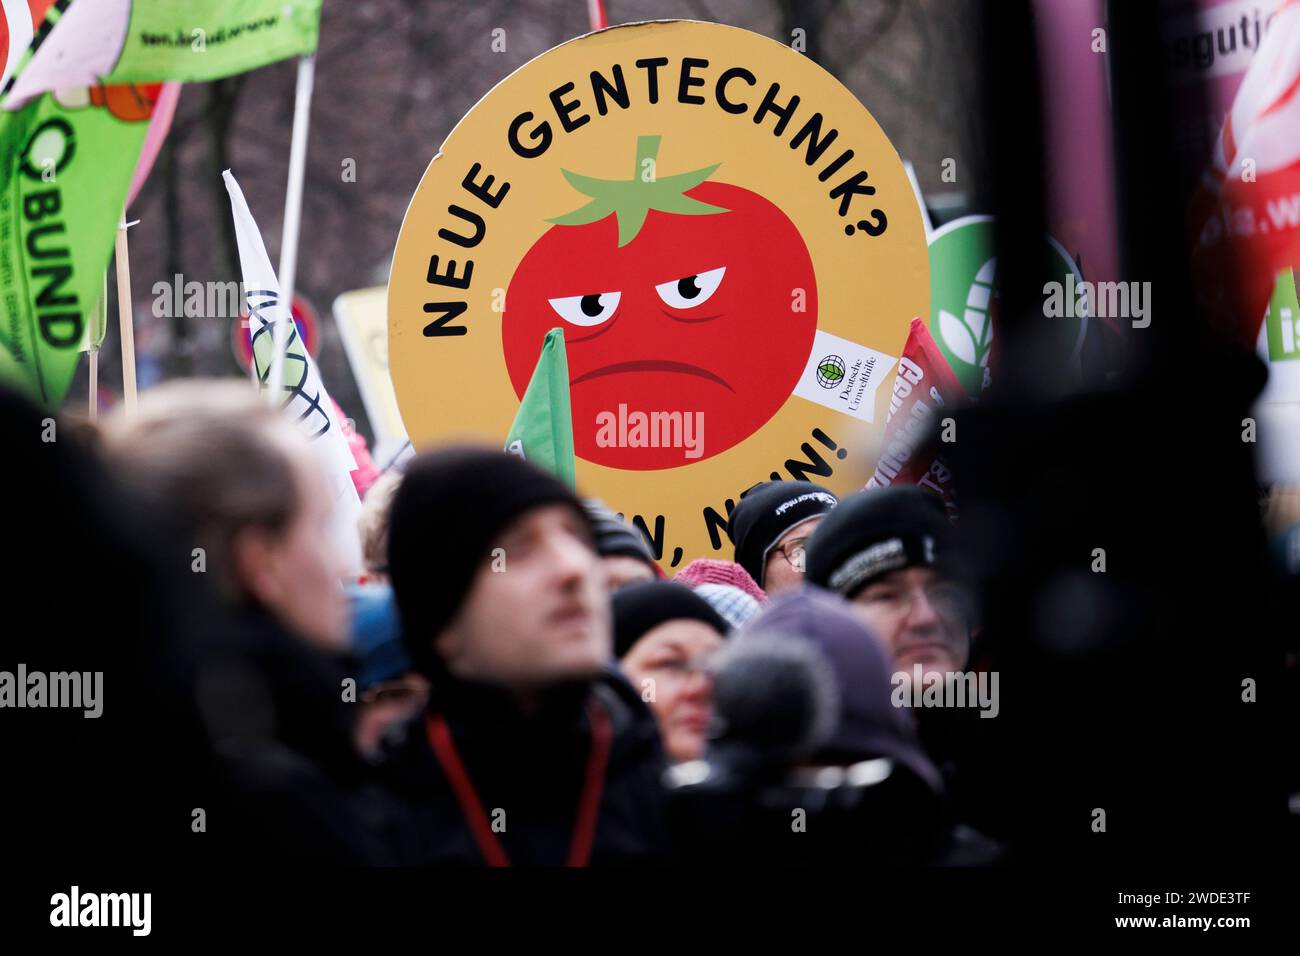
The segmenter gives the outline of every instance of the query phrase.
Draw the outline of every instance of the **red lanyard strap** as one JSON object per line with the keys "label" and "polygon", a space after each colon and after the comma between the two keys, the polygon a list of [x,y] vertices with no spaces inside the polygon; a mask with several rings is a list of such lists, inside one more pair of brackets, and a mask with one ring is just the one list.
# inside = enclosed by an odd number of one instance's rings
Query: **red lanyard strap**
{"label": "red lanyard strap", "polygon": [[[476,843],[488,866],[503,867],[511,865],[504,848],[492,829],[489,819],[457,750],[445,718],[439,713],[426,714],[426,727],[429,743],[451,786]],[[587,711],[591,727],[591,743],[566,864],[572,867],[585,867],[590,858],[612,741],[611,723],[607,710],[593,699],[588,703]]]}
{"label": "red lanyard strap", "polygon": [[587,709],[591,732],[591,742],[582,791],[580,795],[571,843],[566,865],[572,867],[584,867],[588,864],[593,846],[599,807],[602,796],[612,738],[611,722],[607,710],[593,699],[588,704]]}

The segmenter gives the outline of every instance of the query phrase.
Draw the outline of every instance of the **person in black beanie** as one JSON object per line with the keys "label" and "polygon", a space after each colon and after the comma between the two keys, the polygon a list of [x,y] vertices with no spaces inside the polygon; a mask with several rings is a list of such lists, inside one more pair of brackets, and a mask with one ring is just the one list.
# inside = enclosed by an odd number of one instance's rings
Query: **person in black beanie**
{"label": "person in black beanie", "polygon": [[712,717],[712,683],[705,667],[729,631],[728,624],[708,602],[683,585],[665,581],[631,583],[613,594],[614,653],[628,678],[650,704],[658,722],[668,756],[675,761],[693,760],[703,752]]}
{"label": "person in black beanie", "polygon": [[610,665],[610,615],[604,577],[589,519],[574,495],[563,483],[515,457],[485,448],[457,447],[421,455],[410,465],[393,500],[389,541],[389,569],[405,642],[414,666],[431,682],[428,708],[390,741],[383,766],[388,784],[408,805],[411,831],[405,840],[407,863],[426,865],[560,865],[615,864],[659,858],[667,851],[662,774],[666,765],[653,716],[630,686]]}
{"label": "person in black beanie", "polygon": [[727,530],[735,546],[735,562],[743,567],[765,592],[772,594],[800,586],[803,582],[805,543],[821,519],[837,505],[837,497],[824,488],[806,481],[772,481],[758,484],[745,491],[729,517]]}
{"label": "person in black beanie", "polygon": [[916,664],[925,672],[955,672],[969,661],[972,611],[957,550],[955,530],[938,498],[918,487],[912,486],[865,490],[846,499],[818,527],[808,543],[806,569],[808,582],[842,594],[891,651],[898,669],[909,674]]}
{"label": "person in black beanie", "polygon": [[981,679],[992,692],[975,706],[920,706],[914,712],[922,744],[943,773],[956,815],[966,822],[983,825],[997,805],[997,783],[982,755],[998,732],[999,721],[980,719],[997,715],[996,673],[978,674],[967,671],[976,619],[968,575],[958,549],[956,531],[938,498],[915,486],[866,490],[845,499],[817,530],[808,544],[807,580],[843,595],[860,618],[880,637],[893,656],[895,685],[905,702],[924,696],[926,687]]}
{"label": "person in black beanie", "polygon": [[609,590],[613,591],[629,583],[637,581],[652,581],[664,576],[662,569],[657,564],[646,535],[637,526],[627,523],[598,499],[583,499],[582,504],[593,526],[596,548],[606,572]]}

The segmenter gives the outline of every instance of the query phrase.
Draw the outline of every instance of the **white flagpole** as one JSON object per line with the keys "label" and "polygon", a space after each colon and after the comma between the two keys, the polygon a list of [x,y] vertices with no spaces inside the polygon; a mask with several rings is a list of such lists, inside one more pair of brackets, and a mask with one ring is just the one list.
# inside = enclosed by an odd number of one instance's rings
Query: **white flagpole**
{"label": "white flagpole", "polygon": [[[92,422],[97,421],[98,415],[98,363],[99,345],[95,345],[92,341],[92,347],[89,351],[88,361],[89,371],[89,417]],[[100,323],[107,324],[108,296],[108,275],[106,270],[104,275],[101,296],[96,307],[96,329],[100,328]],[[92,330],[91,335],[93,339],[96,330]]]}
{"label": "white flagpole", "polygon": [[297,249],[299,235],[311,97],[314,83],[314,53],[299,58],[288,180],[279,272],[278,277],[286,321],[276,322],[273,331],[273,348],[268,387],[271,403],[278,406],[282,397],[284,378],[284,357],[292,320],[292,305],[295,286]]}
{"label": "white flagpole", "polygon": [[89,405],[88,409],[89,417],[92,422],[97,421],[98,356],[98,350],[91,350],[88,357],[89,369]]}
{"label": "white flagpole", "polygon": [[126,222],[124,209],[123,216],[116,239],[115,250],[121,348],[124,406],[127,419],[131,419],[136,412],[137,391],[132,308],[127,229],[139,221]]}

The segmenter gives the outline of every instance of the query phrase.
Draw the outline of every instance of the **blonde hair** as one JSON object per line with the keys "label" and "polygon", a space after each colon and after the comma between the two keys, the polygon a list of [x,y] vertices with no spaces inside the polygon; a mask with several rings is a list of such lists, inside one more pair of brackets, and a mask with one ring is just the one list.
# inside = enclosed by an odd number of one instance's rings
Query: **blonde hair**
{"label": "blonde hair", "polygon": [[183,532],[192,535],[193,545],[204,549],[206,568],[221,594],[236,604],[248,600],[233,567],[233,543],[240,531],[255,527],[279,534],[288,528],[302,500],[293,454],[295,446],[303,442],[291,424],[243,381],[191,379],[169,382],[142,393],[135,416],[129,419],[120,408],[105,420],[102,435],[105,454],[126,482],[150,500],[172,508]]}
{"label": "blonde hair", "polygon": [[392,501],[402,476],[387,471],[372,483],[363,500],[358,522],[364,566],[371,574],[386,574],[388,562],[388,535]]}

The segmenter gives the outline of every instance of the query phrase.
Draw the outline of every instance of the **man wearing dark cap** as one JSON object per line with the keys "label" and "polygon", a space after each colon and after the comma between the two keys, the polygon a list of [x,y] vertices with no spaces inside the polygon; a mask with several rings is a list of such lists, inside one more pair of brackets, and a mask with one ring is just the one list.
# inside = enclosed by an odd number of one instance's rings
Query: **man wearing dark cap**
{"label": "man wearing dark cap", "polygon": [[767,594],[773,595],[802,585],[805,566],[805,543],[821,519],[837,505],[837,498],[826,489],[806,481],[773,481],[758,484],[745,491],[729,517],[728,532],[735,546],[735,562],[741,565]]}
{"label": "man wearing dark cap", "polygon": [[408,653],[431,684],[428,708],[388,753],[389,783],[408,805],[412,832],[405,837],[409,863],[465,865],[574,865],[624,863],[656,858],[666,852],[660,779],[665,764],[653,717],[626,681],[609,670],[610,618],[604,574],[589,520],[577,499],[561,482],[515,457],[493,450],[461,447],[425,454],[411,464],[393,501],[389,545],[389,568]]}
{"label": "man wearing dark cap", "polygon": [[652,581],[663,577],[663,573],[656,562],[646,535],[636,526],[627,523],[600,500],[588,498],[582,502],[594,529],[596,551],[600,556],[606,572],[609,590],[613,591],[629,583],[640,581]]}
{"label": "man wearing dark cap", "polygon": [[[808,582],[836,591],[848,599],[850,608],[881,638],[894,657],[895,685],[905,706],[914,706],[919,669],[921,687],[941,686],[966,671],[975,617],[967,575],[957,550],[955,530],[940,499],[916,486],[870,489],[846,498],[817,530],[808,546]],[[945,705],[925,706],[912,710],[923,746],[942,771],[958,818],[973,823],[997,819],[999,796],[998,774],[985,758],[998,721],[981,719],[997,710]]]}
{"label": "man wearing dark cap", "polygon": [[846,498],[819,526],[807,546],[807,577],[809,582],[842,594],[893,654],[896,670],[909,674],[918,663],[923,673],[960,671],[969,659],[971,618],[966,589],[961,586],[954,530],[939,499],[918,487],[870,489]]}

